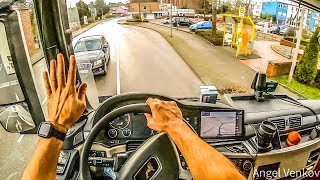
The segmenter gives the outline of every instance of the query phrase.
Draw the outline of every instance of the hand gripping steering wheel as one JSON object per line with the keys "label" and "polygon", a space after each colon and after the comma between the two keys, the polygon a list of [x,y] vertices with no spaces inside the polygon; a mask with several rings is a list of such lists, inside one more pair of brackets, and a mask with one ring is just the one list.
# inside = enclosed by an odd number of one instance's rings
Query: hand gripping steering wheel
{"label": "hand gripping steering wheel", "polygon": [[[136,150],[127,160],[120,170],[117,173],[117,179],[122,180],[131,180],[135,179],[139,180],[139,174],[143,173],[147,176],[153,176],[153,179],[177,180],[179,176],[179,162],[178,153],[175,145],[165,133],[160,133],[149,138],[141,145]],[[145,104],[133,104],[121,107],[112,111],[104,116],[95,124],[84,143],[81,154],[80,161],[80,175],[81,179],[86,180],[91,180],[92,178],[90,172],[88,163],[89,153],[95,139],[101,130],[106,128],[111,121],[119,117],[128,113],[151,113],[149,106]],[[157,164],[155,169],[148,163],[150,159],[155,159]]]}

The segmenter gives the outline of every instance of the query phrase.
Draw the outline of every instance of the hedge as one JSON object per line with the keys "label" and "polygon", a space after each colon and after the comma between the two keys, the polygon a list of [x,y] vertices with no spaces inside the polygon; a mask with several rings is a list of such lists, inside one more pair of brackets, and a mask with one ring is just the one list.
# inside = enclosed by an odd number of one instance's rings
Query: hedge
{"label": "hedge", "polygon": [[207,40],[215,45],[222,45],[223,43],[223,31],[218,30],[217,29],[216,34],[213,38],[212,34],[212,30],[196,30],[195,33],[196,34]]}

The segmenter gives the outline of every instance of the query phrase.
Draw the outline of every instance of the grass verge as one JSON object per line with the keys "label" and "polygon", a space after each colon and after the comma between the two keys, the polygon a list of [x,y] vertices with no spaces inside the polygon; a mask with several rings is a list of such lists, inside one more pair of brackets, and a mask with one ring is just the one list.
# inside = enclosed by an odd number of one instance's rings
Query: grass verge
{"label": "grass verge", "polygon": [[320,91],[318,88],[303,84],[300,83],[294,79],[291,80],[293,81],[289,84],[287,81],[288,77],[287,75],[285,76],[275,77],[274,79],[278,81],[281,84],[294,90],[303,96],[309,99],[320,99]]}

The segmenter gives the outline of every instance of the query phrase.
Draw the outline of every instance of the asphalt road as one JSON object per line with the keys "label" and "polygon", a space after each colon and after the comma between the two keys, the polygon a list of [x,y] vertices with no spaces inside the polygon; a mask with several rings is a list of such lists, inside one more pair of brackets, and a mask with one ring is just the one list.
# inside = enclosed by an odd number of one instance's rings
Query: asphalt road
{"label": "asphalt road", "polygon": [[[151,30],[135,27],[119,25],[113,20],[96,26],[74,39],[74,43],[82,36],[101,34],[106,37],[111,47],[111,60],[108,65],[108,72],[106,76],[98,76],[93,79],[89,87],[91,97],[97,95],[104,96],[115,95],[119,93],[134,92],[139,92],[158,93],[174,97],[198,97],[200,93],[199,86],[203,84],[161,35]],[[24,135],[7,133],[4,129],[0,127],[0,151],[2,155],[0,159],[0,180],[7,180],[20,179],[21,176],[33,152],[38,139],[37,135]],[[44,60],[34,65],[35,73],[37,80],[37,86],[42,87],[43,83],[40,75],[46,66]],[[44,99],[44,94],[40,94],[40,100]]]}
{"label": "asphalt road", "polygon": [[73,44],[75,44],[77,40],[84,36],[95,35],[104,35],[110,44],[111,52],[111,60],[108,66],[108,71],[106,76],[99,76],[95,77],[96,87],[100,96],[104,96],[115,95],[120,93],[135,92],[141,92],[154,93],[166,95],[173,97],[199,97],[200,93],[199,87],[203,84],[176,52],[160,34],[151,30],[138,27],[122,25],[117,24],[116,20],[112,20],[100,24],[87,31],[74,39]]}

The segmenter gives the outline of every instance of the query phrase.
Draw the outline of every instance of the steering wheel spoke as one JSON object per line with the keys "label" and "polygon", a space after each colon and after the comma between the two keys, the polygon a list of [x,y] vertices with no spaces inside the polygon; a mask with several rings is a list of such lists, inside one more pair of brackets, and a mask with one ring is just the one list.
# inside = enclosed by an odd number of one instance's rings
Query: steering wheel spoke
{"label": "steering wheel spoke", "polygon": [[[117,179],[122,180],[127,180],[134,179],[138,180],[143,179],[150,179],[151,177],[154,179],[161,179],[174,180],[178,179],[179,175],[179,171],[178,154],[177,150],[174,144],[170,139],[165,133],[161,133],[151,137],[146,141],[131,155],[123,166],[118,173]],[[88,161],[89,157],[89,153],[95,139],[98,135],[100,131],[106,127],[113,120],[127,113],[151,113],[149,106],[145,104],[133,104],[118,108],[104,116],[98,121],[92,129],[83,146],[80,159],[80,175],[81,179],[89,180],[92,179],[90,173]]]}

